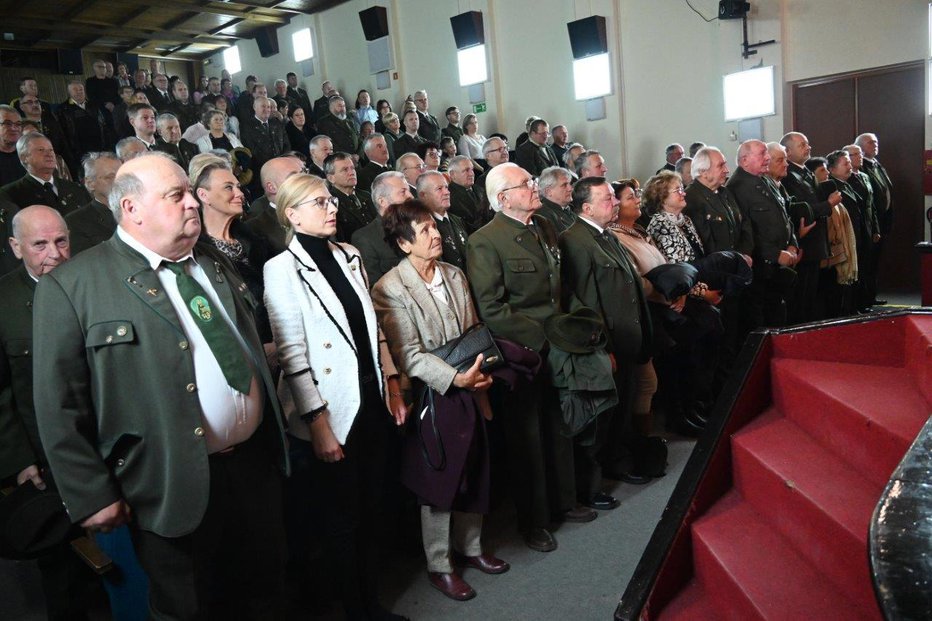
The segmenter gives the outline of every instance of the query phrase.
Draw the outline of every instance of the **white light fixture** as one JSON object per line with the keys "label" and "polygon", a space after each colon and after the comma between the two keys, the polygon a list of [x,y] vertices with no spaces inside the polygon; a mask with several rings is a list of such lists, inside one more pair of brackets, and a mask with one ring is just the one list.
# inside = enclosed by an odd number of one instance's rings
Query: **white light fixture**
{"label": "white light fixture", "polygon": [[238,47],[234,45],[234,46],[227,48],[223,51],[224,68],[232,75],[233,75],[241,71],[241,65]]}
{"label": "white light fixture", "polygon": [[295,62],[301,62],[313,58],[313,50],[311,33],[309,28],[305,28],[292,34],[292,38]]}
{"label": "white light fixture", "polygon": [[573,61],[573,71],[576,100],[586,100],[604,96],[612,93],[609,54],[605,53],[578,59]]}
{"label": "white light fixture", "polygon": [[774,66],[766,66],[725,75],[723,79],[724,105],[724,111],[725,121],[734,121],[771,115],[775,115]]}
{"label": "white light fixture", "polygon": [[459,80],[460,86],[469,86],[475,84],[482,83],[488,80],[488,74],[485,45],[482,44],[459,50],[458,49],[457,56],[459,71]]}

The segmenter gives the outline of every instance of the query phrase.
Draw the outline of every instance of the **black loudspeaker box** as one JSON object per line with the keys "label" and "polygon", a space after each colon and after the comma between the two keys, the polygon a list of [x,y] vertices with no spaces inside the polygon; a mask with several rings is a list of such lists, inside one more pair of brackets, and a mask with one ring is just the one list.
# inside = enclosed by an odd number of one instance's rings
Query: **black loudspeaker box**
{"label": "black loudspeaker box", "polygon": [[450,20],[457,49],[459,50],[471,47],[485,43],[482,12],[477,11],[471,11],[451,17]]}
{"label": "black loudspeaker box", "polygon": [[388,26],[387,11],[385,7],[381,6],[373,6],[358,13],[366,41],[373,41],[388,36],[389,32]]}
{"label": "black loudspeaker box", "polygon": [[75,75],[81,75],[84,73],[83,68],[82,54],[80,49],[57,49],[58,72],[62,74]]}
{"label": "black loudspeaker box", "polygon": [[255,37],[261,57],[266,58],[279,54],[279,46],[276,26],[266,26],[256,31]]}
{"label": "black loudspeaker box", "polygon": [[567,23],[573,58],[579,59],[608,52],[608,47],[605,16],[592,16],[586,18]]}
{"label": "black loudspeaker box", "polygon": [[740,19],[744,17],[750,9],[750,3],[740,0],[720,0],[719,5],[719,13],[718,15],[720,19]]}

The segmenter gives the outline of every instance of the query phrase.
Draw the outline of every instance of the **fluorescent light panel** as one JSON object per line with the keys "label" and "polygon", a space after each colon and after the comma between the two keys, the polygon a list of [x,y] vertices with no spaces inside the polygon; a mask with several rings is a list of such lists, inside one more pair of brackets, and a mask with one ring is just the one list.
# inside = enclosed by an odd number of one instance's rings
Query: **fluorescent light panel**
{"label": "fluorescent light panel", "polygon": [[313,49],[310,28],[305,28],[292,34],[292,38],[295,62],[299,62],[313,58]]}
{"label": "fluorescent light panel", "polygon": [[584,58],[573,61],[573,69],[576,100],[586,100],[611,94],[612,90],[609,55],[605,53]]}
{"label": "fluorescent light panel", "polygon": [[725,75],[723,79],[725,121],[732,121],[774,115],[775,109],[774,72],[772,66],[767,66]]}
{"label": "fluorescent light panel", "polygon": [[468,86],[479,83],[482,83],[488,80],[488,72],[486,58],[486,49],[484,44],[482,44],[464,49],[458,50],[457,54],[459,73],[459,80],[460,86]]}
{"label": "fluorescent light panel", "polygon": [[232,75],[238,73],[242,68],[238,48],[235,44],[234,46],[227,48],[223,51],[224,68]]}

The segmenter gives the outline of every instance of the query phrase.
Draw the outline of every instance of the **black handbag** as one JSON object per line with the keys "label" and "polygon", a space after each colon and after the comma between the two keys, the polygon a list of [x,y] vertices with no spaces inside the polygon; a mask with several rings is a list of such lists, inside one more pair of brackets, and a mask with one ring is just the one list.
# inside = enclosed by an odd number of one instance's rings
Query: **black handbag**
{"label": "black handbag", "polygon": [[478,354],[483,354],[483,360],[480,369],[484,374],[503,366],[506,361],[487,326],[482,323],[477,323],[465,331],[458,337],[429,352],[445,361],[459,372],[463,372],[467,370],[473,365]]}

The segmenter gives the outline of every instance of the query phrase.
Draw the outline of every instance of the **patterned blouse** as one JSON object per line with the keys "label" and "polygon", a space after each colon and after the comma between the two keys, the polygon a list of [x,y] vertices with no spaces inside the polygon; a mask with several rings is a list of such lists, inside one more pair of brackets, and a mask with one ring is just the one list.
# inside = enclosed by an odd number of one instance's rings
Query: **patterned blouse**
{"label": "patterned blouse", "polygon": [[688,262],[705,255],[704,250],[697,231],[689,217],[660,210],[651,217],[647,230],[661,251],[669,262]]}

